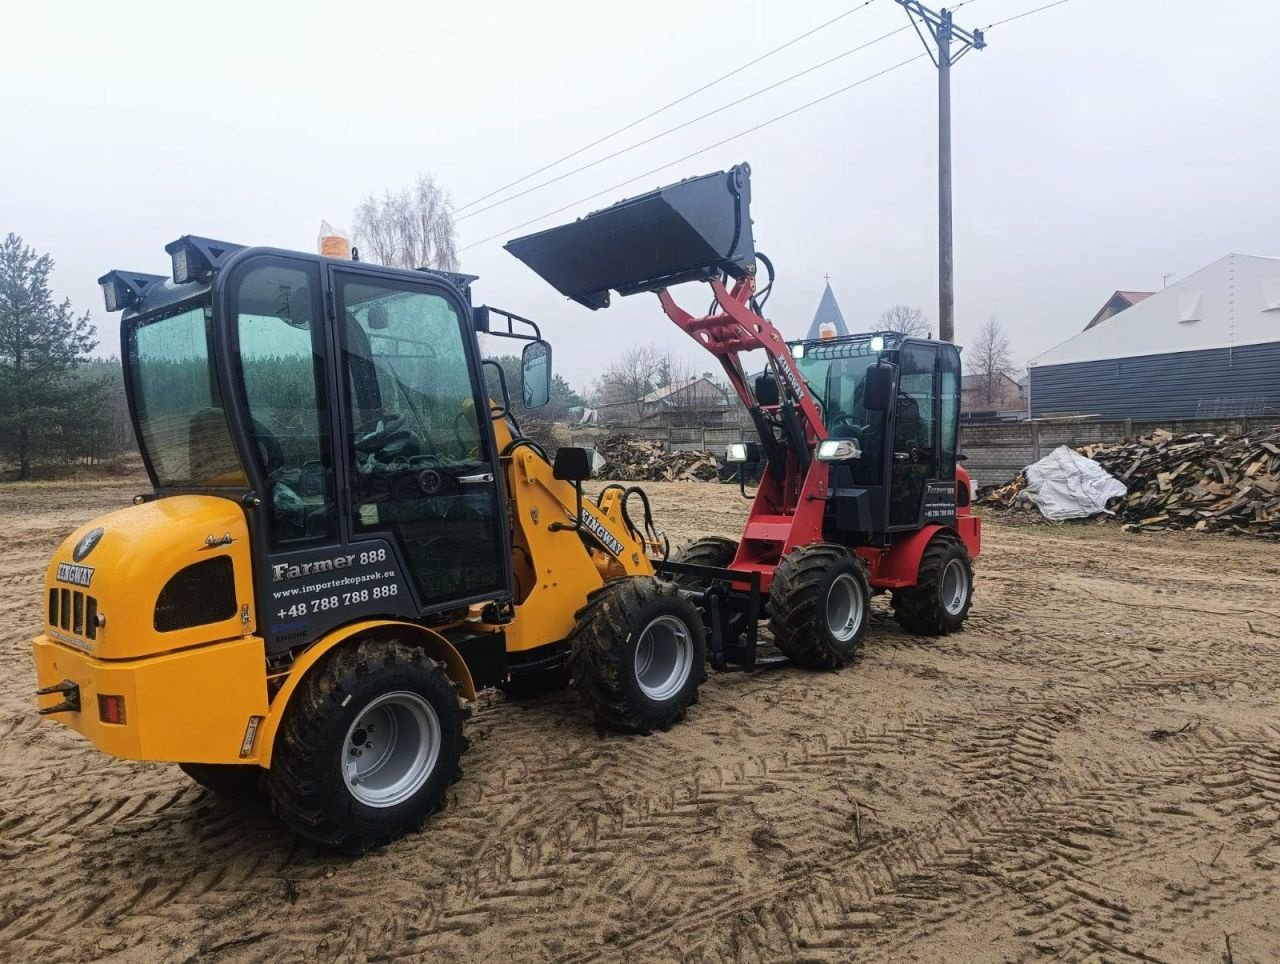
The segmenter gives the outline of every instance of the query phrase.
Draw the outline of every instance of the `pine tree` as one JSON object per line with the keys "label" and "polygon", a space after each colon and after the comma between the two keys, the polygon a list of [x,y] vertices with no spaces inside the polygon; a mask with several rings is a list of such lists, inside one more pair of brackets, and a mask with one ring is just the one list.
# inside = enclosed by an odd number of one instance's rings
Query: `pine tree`
{"label": "pine tree", "polygon": [[49,255],[39,255],[12,232],[0,244],[0,452],[18,463],[20,480],[30,479],[32,460],[56,454],[66,457],[66,429],[87,415],[96,393],[87,391],[72,378],[77,367],[96,345],[96,331],[87,313],[76,318],[68,299],[55,304],[48,281],[55,262]]}

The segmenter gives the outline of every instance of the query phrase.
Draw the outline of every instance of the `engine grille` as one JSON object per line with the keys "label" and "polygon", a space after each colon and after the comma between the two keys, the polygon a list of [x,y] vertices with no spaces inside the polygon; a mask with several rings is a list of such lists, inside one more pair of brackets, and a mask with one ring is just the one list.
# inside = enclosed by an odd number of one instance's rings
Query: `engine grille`
{"label": "engine grille", "polygon": [[80,591],[63,588],[51,588],[49,592],[48,605],[48,623],[52,627],[88,640],[96,640],[98,627],[98,604],[96,598]]}
{"label": "engine grille", "polygon": [[160,632],[168,632],[222,621],[233,617],[237,610],[233,566],[230,556],[220,556],[188,566],[176,573],[162,589],[157,600],[154,616],[154,628]]}

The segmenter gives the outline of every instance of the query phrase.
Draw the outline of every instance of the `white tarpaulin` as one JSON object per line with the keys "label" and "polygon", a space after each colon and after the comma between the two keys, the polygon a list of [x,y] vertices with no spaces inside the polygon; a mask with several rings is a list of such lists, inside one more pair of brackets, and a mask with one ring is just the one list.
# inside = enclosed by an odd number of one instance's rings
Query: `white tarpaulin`
{"label": "white tarpaulin", "polygon": [[1127,493],[1126,486],[1106,472],[1098,463],[1079,454],[1067,446],[1060,446],[1051,453],[1024,470],[1028,484],[1021,494],[1035,504],[1045,518],[1056,521],[1090,517],[1106,511],[1106,503],[1111,499],[1123,496]]}

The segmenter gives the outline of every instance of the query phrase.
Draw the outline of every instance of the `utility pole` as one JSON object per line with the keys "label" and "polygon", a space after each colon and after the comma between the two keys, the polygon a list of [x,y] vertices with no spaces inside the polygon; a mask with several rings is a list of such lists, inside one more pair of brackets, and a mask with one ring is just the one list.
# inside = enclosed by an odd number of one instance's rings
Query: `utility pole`
{"label": "utility pole", "polygon": [[[954,340],[953,234],[952,219],[950,72],[952,65],[971,49],[983,49],[986,45],[981,29],[969,31],[954,25],[950,11],[944,8],[936,12],[924,6],[917,0],[895,0],[904,8],[938,71],[939,277],[939,340],[950,342]],[[933,40],[932,47],[919,26],[923,22]],[[961,44],[958,53],[952,54],[953,39]]]}

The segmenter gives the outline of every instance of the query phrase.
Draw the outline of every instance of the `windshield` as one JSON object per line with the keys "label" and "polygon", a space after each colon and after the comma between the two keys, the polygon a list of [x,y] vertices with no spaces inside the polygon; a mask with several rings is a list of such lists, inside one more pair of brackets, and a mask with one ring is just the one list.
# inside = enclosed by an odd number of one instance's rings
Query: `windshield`
{"label": "windshield", "polygon": [[158,487],[247,486],[245,473],[233,445],[216,379],[210,363],[211,310],[203,304],[139,320],[128,334],[126,363],[134,394],[140,444],[153,469]]}
{"label": "windshield", "polygon": [[828,343],[804,343],[802,356],[794,358],[797,367],[813,395],[825,412],[833,406],[848,413],[856,403],[860,405],[863,385],[867,368],[878,363],[881,352],[871,350],[870,338]]}
{"label": "windshield", "polygon": [[[882,480],[882,460],[885,413],[869,410],[865,406],[864,393],[868,369],[878,363],[883,352],[883,340],[867,338],[827,343],[805,343],[802,357],[794,357],[798,369],[821,407],[828,437],[835,439],[857,439],[863,455],[850,466],[852,480],[859,484],[879,484]],[[880,342],[873,351],[872,341]]]}

